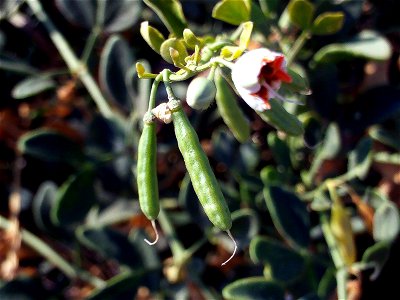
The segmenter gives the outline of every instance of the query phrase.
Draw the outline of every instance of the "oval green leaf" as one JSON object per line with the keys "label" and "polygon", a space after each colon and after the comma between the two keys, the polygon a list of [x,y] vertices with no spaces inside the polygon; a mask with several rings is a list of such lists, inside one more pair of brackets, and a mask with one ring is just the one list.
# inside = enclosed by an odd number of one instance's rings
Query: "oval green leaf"
{"label": "oval green leaf", "polygon": [[215,5],[212,12],[212,16],[216,19],[220,20],[233,25],[238,25],[242,23],[250,20],[251,12],[251,1],[245,0],[222,0]]}
{"label": "oval green leaf", "polygon": [[142,10],[142,5],[141,1],[123,0],[109,0],[106,4],[105,11],[105,16],[104,20],[105,24],[105,31],[110,33],[122,31],[128,29],[134,25],[140,19]]}
{"label": "oval green leaf", "polygon": [[126,84],[126,76],[130,67],[134,62],[130,49],[126,41],[117,35],[112,35],[107,41],[102,51],[100,60],[99,77],[101,87],[106,92],[113,104],[125,109],[128,113],[131,109],[132,103]]}
{"label": "oval green leaf", "polygon": [[262,181],[264,185],[277,185],[281,184],[283,180],[282,177],[281,173],[279,173],[276,167],[271,165],[268,165],[261,170],[260,175]]}
{"label": "oval green leaf", "polygon": [[310,237],[309,239],[310,224],[309,215],[306,206],[296,195],[277,186],[271,186],[264,188],[264,192],[265,200],[273,222],[278,231],[292,247],[300,247],[305,248],[309,245]]}
{"label": "oval green leaf", "polygon": [[143,267],[141,259],[141,255],[139,252],[129,240],[128,236],[114,229],[105,227],[101,228],[93,228],[79,227],[76,232],[77,239],[86,247],[99,253],[105,257],[115,259],[122,264],[132,267],[138,268]]}
{"label": "oval green leaf", "polygon": [[79,145],[75,142],[64,135],[55,131],[47,129],[37,129],[29,132],[21,136],[17,145],[19,151],[23,154],[32,156],[48,162],[66,162],[75,165],[81,163],[84,156]]}
{"label": "oval green leaf", "polygon": [[20,82],[16,85],[14,87],[11,92],[13,98],[18,99],[24,99],[39,94],[44,91],[54,89],[56,85],[55,81],[50,78],[41,76],[37,76],[33,77],[29,77]]}
{"label": "oval green leaf", "polygon": [[311,24],[312,20],[314,16],[315,7],[314,6],[310,1],[306,0],[293,0],[289,3],[288,7],[288,11],[289,17],[291,22],[300,28],[304,30],[309,28]]}
{"label": "oval green leaf", "polygon": [[240,279],[228,285],[224,288],[222,292],[224,299],[229,300],[273,300],[284,299],[284,290],[276,283],[267,280],[263,277],[250,277],[248,278]]}
{"label": "oval green leaf", "polygon": [[163,35],[155,28],[149,25],[148,21],[144,22],[142,22],[140,28],[140,32],[142,36],[147,43],[155,52],[160,53],[161,44],[165,41],[165,39]]}
{"label": "oval green leaf", "polygon": [[343,27],[344,19],[344,13],[342,12],[328,12],[320,14],[315,20],[314,19],[313,25],[311,30],[313,34],[318,35],[327,35],[336,33]]}
{"label": "oval green leaf", "polygon": [[180,2],[176,0],[144,0],[144,3],[150,7],[160,18],[166,27],[168,28],[169,32],[174,34],[174,36],[179,38],[183,37],[183,31],[187,26],[187,22],[183,13],[182,7]]}
{"label": "oval green leaf", "polygon": [[341,137],[340,130],[337,124],[335,123],[330,123],[326,131],[325,137],[320,149],[322,159],[333,159],[339,152],[341,148]]}
{"label": "oval green leaf", "polygon": [[270,124],[279,130],[286,132],[287,134],[296,136],[301,135],[305,132],[302,124],[296,116],[288,113],[278,100],[274,99],[269,99],[270,105],[271,105],[271,109],[265,111],[259,114],[263,120]]}
{"label": "oval green leaf", "polygon": [[288,83],[282,82],[282,88],[284,88],[292,92],[296,93],[300,93],[306,95],[310,95],[311,91],[309,87],[309,83],[307,78],[306,77],[305,70],[299,65],[292,65],[291,67],[287,69],[288,74],[289,74],[292,79],[292,82]]}
{"label": "oval green leaf", "polygon": [[298,253],[289,248],[283,244],[270,238],[264,237],[256,237],[251,241],[249,251],[250,253],[250,257],[255,264],[260,264],[269,265],[270,269],[270,274],[274,280],[285,281],[290,281],[294,280],[300,276],[304,270],[305,266],[305,259]]}
{"label": "oval green leaf", "polygon": [[188,55],[184,42],[176,38],[172,38],[165,40],[161,45],[160,50],[160,54],[164,60],[172,64],[174,63],[173,59],[172,59],[170,50],[171,48],[177,51],[178,55],[176,62],[177,61],[184,65],[186,64],[184,59],[188,56]]}
{"label": "oval green leaf", "polygon": [[389,59],[391,55],[391,47],[389,42],[381,35],[372,31],[367,30],[363,31],[354,38],[344,43],[336,43],[330,44],[322,48],[314,55],[313,60],[316,63],[336,63],[345,60],[350,60],[356,58],[361,58],[369,60],[383,61]]}
{"label": "oval green leaf", "polygon": [[[111,33],[124,30],[130,27],[137,22],[140,16],[141,8],[141,1],[121,0],[86,1],[76,0],[56,0],[56,5],[66,19],[72,23],[77,24],[87,29],[90,29],[97,25],[98,25],[106,31]],[[96,18],[101,15],[101,19]]]}
{"label": "oval green leaf", "polygon": [[89,211],[96,202],[96,194],[94,188],[94,176],[95,178],[94,169],[85,167],[79,174],[70,176],[68,180],[59,188],[56,194],[55,202],[51,210],[51,219],[54,224],[65,227],[69,226],[73,226],[79,223],[83,223],[84,219]]}
{"label": "oval green leaf", "polygon": [[370,168],[372,161],[372,140],[369,138],[363,138],[358,144],[354,150],[350,152],[348,160],[348,172],[350,172],[356,176],[361,180],[365,178]]}
{"label": "oval green leaf", "polygon": [[290,168],[291,166],[290,154],[290,150],[286,142],[280,139],[277,134],[277,133],[273,131],[268,134],[267,138],[268,144],[269,147],[272,152],[273,157],[277,164],[277,165],[282,167],[286,170]]}
{"label": "oval green leaf", "polygon": [[389,201],[385,201],[379,206],[374,215],[373,222],[373,236],[376,241],[392,241],[398,235],[400,227],[400,219],[399,212],[397,206],[393,203]]}

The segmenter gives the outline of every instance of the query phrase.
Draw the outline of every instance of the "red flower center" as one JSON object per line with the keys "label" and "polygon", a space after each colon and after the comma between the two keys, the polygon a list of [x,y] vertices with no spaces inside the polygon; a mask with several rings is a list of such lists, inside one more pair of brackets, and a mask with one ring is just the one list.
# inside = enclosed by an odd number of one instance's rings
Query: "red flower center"
{"label": "red flower center", "polygon": [[289,83],[293,80],[292,79],[287,72],[282,69],[282,65],[284,61],[284,56],[277,56],[274,60],[270,61],[266,59],[263,60],[263,66],[262,66],[258,77],[261,84],[260,88],[260,90],[251,95],[257,96],[262,99],[269,109],[270,108],[269,99],[270,98],[269,94],[270,92],[266,85],[262,84],[264,82],[269,86],[271,86],[273,82],[277,81],[281,81]]}
{"label": "red flower center", "polygon": [[263,61],[263,65],[260,72],[259,77],[260,81],[264,81],[270,84],[275,81],[281,81],[289,83],[292,81],[291,77],[282,69],[282,65],[284,61],[284,56],[277,56],[273,61],[269,61],[265,59]]}

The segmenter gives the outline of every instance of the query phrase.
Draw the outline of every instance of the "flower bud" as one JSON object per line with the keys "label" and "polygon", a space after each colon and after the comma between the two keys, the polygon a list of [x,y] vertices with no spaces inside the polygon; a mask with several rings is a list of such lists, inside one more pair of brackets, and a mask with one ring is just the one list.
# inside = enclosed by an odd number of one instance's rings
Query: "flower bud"
{"label": "flower bud", "polygon": [[216,89],[215,85],[213,81],[205,77],[197,77],[191,81],[188,87],[187,94],[187,98],[186,100],[189,106],[195,109],[199,110],[203,110],[209,107],[212,102],[215,98],[216,93]]}

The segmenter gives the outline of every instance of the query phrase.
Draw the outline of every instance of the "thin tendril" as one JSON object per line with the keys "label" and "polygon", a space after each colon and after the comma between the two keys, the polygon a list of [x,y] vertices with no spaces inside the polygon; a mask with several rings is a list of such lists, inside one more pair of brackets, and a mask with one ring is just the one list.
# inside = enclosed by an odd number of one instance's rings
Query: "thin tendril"
{"label": "thin tendril", "polygon": [[148,245],[152,245],[156,244],[159,238],[159,235],[156,227],[155,220],[152,220],[151,223],[153,228],[156,235],[156,237],[154,241],[152,242],[148,241],[150,240],[144,239],[144,240]]}
{"label": "thin tendril", "polygon": [[229,229],[228,231],[226,231],[229,237],[230,237],[234,244],[234,250],[232,254],[225,262],[220,265],[223,266],[226,264],[234,257],[237,250],[237,244],[232,235]]}
{"label": "thin tendril", "polygon": [[272,95],[275,98],[284,102],[294,103],[300,105],[304,105],[300,102],[295,100],[285,98],[275,91],[269,84],[264,81],[262,84]]}

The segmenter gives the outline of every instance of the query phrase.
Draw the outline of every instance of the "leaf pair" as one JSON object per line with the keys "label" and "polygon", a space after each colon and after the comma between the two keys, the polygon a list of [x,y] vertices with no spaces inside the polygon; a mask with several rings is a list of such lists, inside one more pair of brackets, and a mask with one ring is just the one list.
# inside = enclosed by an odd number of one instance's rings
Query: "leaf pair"
{"label": "leaf pair", "polygon": [[316,35],[326,35],[333,34],[337,32],[342,28],[344,20],[344,14],[341,12],[329,12],[323,13],[317,16],[314,21],[315,8],[314,4],[307,0],[292,0],[288,6],[288,11],[291,22],[303,30],[307,30]]}

